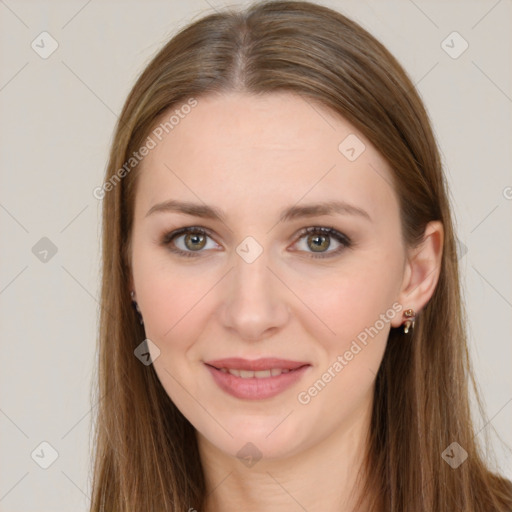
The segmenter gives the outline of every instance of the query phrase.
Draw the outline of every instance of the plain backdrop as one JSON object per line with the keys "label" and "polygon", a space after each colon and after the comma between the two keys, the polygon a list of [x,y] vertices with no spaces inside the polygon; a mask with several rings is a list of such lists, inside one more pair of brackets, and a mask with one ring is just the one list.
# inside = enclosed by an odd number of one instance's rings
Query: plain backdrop
{"label": "plain backdrop", "polygon": [[[1,339],[0,410],[0,510],[12,512],[88,510],[90,489],[89,470],[90,435],[96,403],[91,403],[90,391],[95,359],[98,312],[101,203],[91,193],[102,182],[114,125],[131,86],[148,61],[178,29],[203,15],[229,4],[214,0],[176,1],[32,1],[0,0],[0,164],[1,168],[0,199],[1,249],[0,282]],[[511,242],[512,206],[511,143],[512,124],[511,49],[512,7],[510,0],[450,1],[425,1],[341,0],[323,2],[362,24],[395,55],[416,84],[429,112],[442,154],[457,225],[465,302],[469,318],[470,350],[490,422],[477,422],[477,437],[489,434],[502,472],[512,479],[512,458],[501,440],[512,447],[512,314]],[[50,56],[42,57],[53,45],[59,45]]]}

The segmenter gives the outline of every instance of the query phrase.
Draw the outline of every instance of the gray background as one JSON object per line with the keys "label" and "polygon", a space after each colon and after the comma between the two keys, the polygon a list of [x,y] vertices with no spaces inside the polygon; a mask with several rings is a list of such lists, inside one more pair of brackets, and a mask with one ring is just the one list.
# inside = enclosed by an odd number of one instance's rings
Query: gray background
{"label": "gray background", "polygon": [[[227,4],[214,0],[176,1],[28,1],[0,0],[0,134],[1,156],[0,218],[1,232],[0,301],[1,312],[0,435],[0,511],[88,510],[90,486],[88,472],[91,427],[96,404],[89,395],[94,366],[98,311],[101,202],[94,198],[91,191],[101,184],[114,125],[137,74],[175,31],[190,21]],[[511,134],[512,130],[511,53],[512,6],[510,0],[450,1],[339,1],[321,2],[353,18],[385,44],[410,74],[425,102],[439,142],[450,187],[461,251],[462,276],[469,319],[470,349],[491,422],[486,425],[477,418],[478,439],[489,433],[501,470],[512,479],[512,458],[497,436],[512,447],[512,346],[510,334],[512,325],[511,233],[512,215]],[[48,31],[60,46],[45,60],[31,46],[32,41],[50,49],[48,38],[41,44],[41,32]],[[445,51],[448,44],[453,54],[461,49],[462,41],[448,36],[456,30],[470,46],[456,59]],[[51,449],[39,444],[46,440],[59,454],[47,470],[38,465],[51,462]],[[40,252],[49,247],[48,238],[58,252]]]}

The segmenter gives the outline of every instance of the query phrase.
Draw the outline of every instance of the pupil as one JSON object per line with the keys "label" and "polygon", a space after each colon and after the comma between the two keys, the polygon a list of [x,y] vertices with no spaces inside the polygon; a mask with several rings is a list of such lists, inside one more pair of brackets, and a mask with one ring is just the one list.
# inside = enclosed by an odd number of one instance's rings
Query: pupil
{"label": "pupil", "polygon": [[199,249],[200,247],[201,249],[204,244],[205,243],[201,243],[201,239],[203,235],[198,234],[194,235],[189,235],[187,239],[187,241],[191,241],[192,243],[192,245],[200,245]]}
{"label": "pupil", "polygon": [[[322,249],[322,241],[321,241],[323,238],[324,242],[328,239],[325,236],[321,235],[312,235],[314,236],[310,239],[313,241],[315,247]],[[323,244],[324,246],[323,248],[325,249],[329,247],[329,243],[328,242]]]}

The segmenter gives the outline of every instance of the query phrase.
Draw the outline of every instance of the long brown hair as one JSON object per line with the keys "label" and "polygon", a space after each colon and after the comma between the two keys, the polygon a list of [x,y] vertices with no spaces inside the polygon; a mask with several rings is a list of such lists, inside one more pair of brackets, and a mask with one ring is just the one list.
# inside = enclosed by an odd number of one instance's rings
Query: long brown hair
{"label": "long brown hair", "polygon": [[[207,492],[193,425],[177,409],[161,385],[152,366],[144,366],[134,355],[134,350],[146,336],[130,301],[130,245],[137,177],[140,168],[133,155],[144,145],[158,118],[175,107],[207,94],[240,91],[255,94],[289,91],[323,105],[345,118],[366,136],[390,164],[401,211],[401,224],[404,242],[411,247],[421,241],[427,222],[440,219],[444,227],[444,245],[439,280],[434,294],[417,319],[413,334],[404,335],[401,329],[392,328],[376,382],[362,497],[374,496],[366,511],[483,512],[512,510],[512,491],[510,482],[489,469],[488,455],[478,445],[470,411],[470,390],[474,391],[479,413],[485,415],[471,368],[466,339],[466,322],[459,281],[458,255],[446,180],[428,116],[411,80],[390,52],[359,25],[332,9],[304,1],[270,1],[253,4],[242,10],[229,9],[206,16],[184,28],[165,45],[142,72],[125,103],[114,136],[105,182],[98,196],[103,199],[102,278],[97,398],[98,408],[94,442],[93,491],[91,512],[178,511],[204,508]],[[455,470],[440,455],[455,441],[468,453],[467,459]]]}

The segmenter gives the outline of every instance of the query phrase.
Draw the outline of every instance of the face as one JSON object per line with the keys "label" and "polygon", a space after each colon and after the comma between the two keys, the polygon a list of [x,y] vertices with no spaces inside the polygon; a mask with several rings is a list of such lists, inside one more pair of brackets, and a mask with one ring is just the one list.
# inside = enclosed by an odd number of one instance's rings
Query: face
{"label": "face", "polygon": [[[132,239],[132,285],[143,317],[146,336],[160,351],[153,351],[155,371],[170,398],[198,432],[200,439],[221,452],[235,456],[242,450],[254,450],[268,458],[292,456],[357,423],[371,403],[374,383],[391,326],[401,325],[402,307],[397,301],[404,273],[405,253],[401,237],[398,201],[391,185],[391,170],[373,146],[351,124],[324,108],[287,92],[260,97],[232,93],[198,98],[197,104],[160,140],[143,160],[136,198]],[[351,206],[323,212],[309,206],[341,201]],[[192,203],[196,209],[154,207],[169,201]]]}

